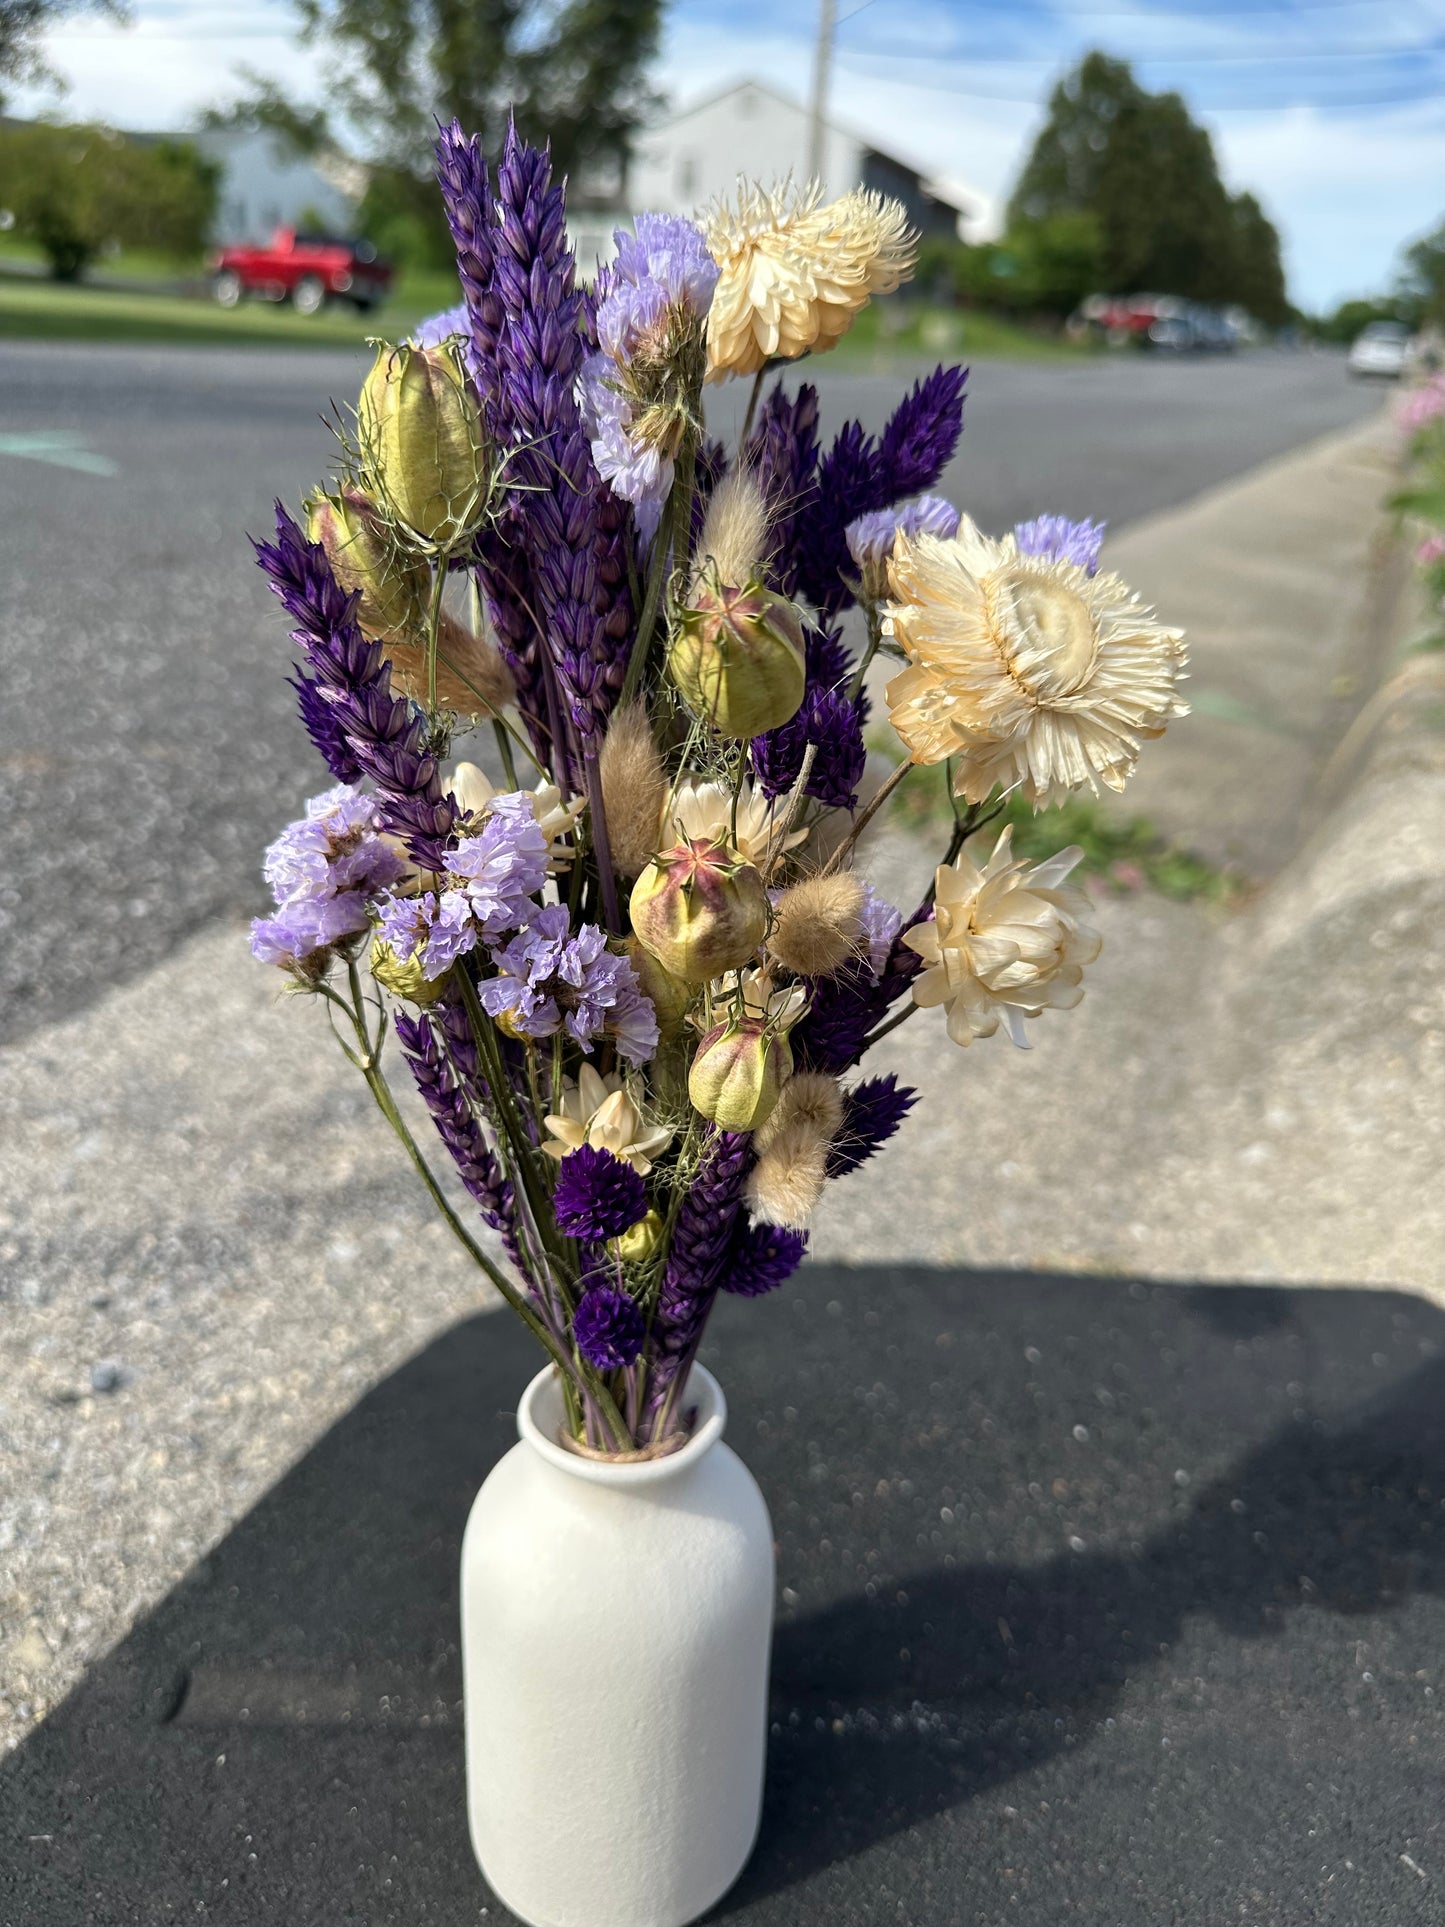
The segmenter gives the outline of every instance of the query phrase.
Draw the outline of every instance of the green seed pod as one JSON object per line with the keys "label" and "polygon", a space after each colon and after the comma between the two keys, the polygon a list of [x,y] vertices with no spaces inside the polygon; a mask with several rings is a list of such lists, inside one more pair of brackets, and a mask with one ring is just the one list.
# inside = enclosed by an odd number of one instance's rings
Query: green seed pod
{"label": "green seed pod", "polygon": [[768,900],[760,872],[721,842],[704,839],[683,842],[655,857],[638,878],[629,897],[632,927],[641,945],[675,977],[690,985],[709,982],[726,970],[741,967],[754,955],[768,927]]}
{"label": "green seed pod", "polygon": [[701,1040],[688,1079],[689,1096],[695,1109],[722,1129],[743,1132],[757,1130],[770,1117],[792,1068],[791,1050],[785,1037],[752,1018],[718,1025]]}
{"label": "green seed pod", "polygon": [[667,656],[668,674],[691,709],[727,738],[743,741],[783,725],[796,713],[803,700],[806,676],[801,625],[791,605],[754,577],[738,589],[705,578],[694,591],[694,606],[681,610]]}
{"label": "green seed pod", "polygon": [[666,1037],[675,1035],[682,1027],[693,993],[693,987],[675,975],[650,953],[637,936],[626,938],[624,947],[644,993],[652,1003],[661,1034]]}
{"label": "green seed pod", "polygon": [[654,1254],[661,1240],[663,1224],[660,1214],[653,1208],[625,1233],[609,1241],[608,1248],[611,1254],[623,1263],[643,1263]]}
{"label": "green seed pod", "polygon": [[488,496],[488,463],[481,417],[455,341],[429,348],[381,346],[361,393],[357,417],[365,477],[383,508],[423,544],[443,551],[458,548],[480,525]]}
{"label": "green seed pod", "polygon": [[358,488],[344,488],[336,494],[318,493],[305,503],[307,538],[323,547],[337,581],[346,592],[361,592],[356,616],[367,639],[391,643],[415,643],[425,620],[430,579],[425,563],[406,555],[392,538],[369,498]]}
{"label": "green seed pod", "polygon": [[375,981],[399,997],[423,1007],[433,1004],[441,995],[446,985],[446,976],[433,980],[424,975],[424,951],[417,951],[405,962],[398,958],[393,947],[378,936],[373,938],[369,957],[371,973]]}

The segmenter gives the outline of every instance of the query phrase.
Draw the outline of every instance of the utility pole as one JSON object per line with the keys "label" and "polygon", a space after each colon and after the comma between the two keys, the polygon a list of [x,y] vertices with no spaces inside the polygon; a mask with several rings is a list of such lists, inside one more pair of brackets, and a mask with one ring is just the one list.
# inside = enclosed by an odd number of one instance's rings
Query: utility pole
{"label": "utility pole", "polygon": [[808,173],[810,178],[822,181],[824,176],[827,102],[836,22],[836,0],[819,0],[819,22],[815,61],[809,132]]}

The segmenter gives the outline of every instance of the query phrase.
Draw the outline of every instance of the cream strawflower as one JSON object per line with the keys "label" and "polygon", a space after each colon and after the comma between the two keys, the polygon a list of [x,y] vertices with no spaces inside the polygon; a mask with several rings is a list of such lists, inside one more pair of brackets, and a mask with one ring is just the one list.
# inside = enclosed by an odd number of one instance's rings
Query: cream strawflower
{"label": "cream strawflower", "polygon": [[702,215],[708,246],[721,271],[707,320],[708,380],[758,373],[771,358],[791,358],[833,347],[871,297],[894,290],[912,272],[917,238],[909,228],[902,204],[861,188],[825,206],[817,182],[798,192],[788,183],[771,191],[741,179],[735,202],[717,201]]}
{"label": "cream strawflower", "polygon": [[[733,800],[731,790],[723,784],[693,776],[685,777],[664,809],[661,837],[662,848],[681,840],[715,840],[735,847],[745,860],[761,870],[767,867],[777,805],[744,780],[738,792],[735,836],[733,832]],[[806,840],[807,830],[793,830],[772,853],[772,857]]]}
{"label": "cream strawflower", "polygon": [[[566,842],[585,803],[580,797],[569,804],[563,801],[560,787],[542,782],[527,794],[538,826],[548,840],[549,870],[554,874],[570,867],[572,853]],[[465,817],[482,818],[496,796],[507,793],[499,790],[479,767],[469,762],[460,762],[445,786]]]}
{"label": "cream strawflower", "polygon": [[552,1136],[541,1145],[545,1153],[560,1159],[585,1144],[611,1152],[645,1177],[651,1169],[651,1160],[671,1142],[672,1131],[648,1120],[626,1089],[623,1079],[616,1072],[604,1077],[588,1064],[582,1065],[577,1083],[567,1080],[563,1088],[561,1113],[549,1115],[543,1120]]}
{"label": "cream strawflower", "polygon": [[892,723],[916,762],[930,764],[956,756],[955,790],[970,802],[982,802],[998,783],[1040,805],[1083,786],[1121,789],[1134,769],[1142,740],[1161,735],[1170,718],[1188,713],[1175,691],[1187,660],[1181,631],[1162,626],[1116,574],[1090,575],[1081,565],[1020,553],[1012,534],[995,542],[964,517],[954,540],[925,535],[898,538],[888,568],[893,599],[887,606],[883,629],[903,650],[911,665],[888,683],[886,692]]}
{"label": "cream strawflower", "polygon": [[1015,1045],[1028,1048],[1024,1019],[1048,1008],[1074,1008],[1082,998],[1082,970],[1098,956],[1102,941],[1085,920],[1090,907],[1085,892],[1065,881],[1083,854],[1073,847],[1037,865],[1012,858],[1010,826],[1003,831],[988,862],[980,870],[966,853],[937,871],[935,920],[904,931],[902,940],[923,959],[925,967],[912,986],[913,1001],[922,1008],[947,1007],[949,1036],[960,1045],[994,1034],[1001,1021]]}

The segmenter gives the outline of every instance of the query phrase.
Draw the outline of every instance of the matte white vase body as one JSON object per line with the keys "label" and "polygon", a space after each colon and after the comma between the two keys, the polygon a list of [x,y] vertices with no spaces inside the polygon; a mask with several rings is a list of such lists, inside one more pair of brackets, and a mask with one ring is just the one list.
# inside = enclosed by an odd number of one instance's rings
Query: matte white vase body
{"label": "matte white vase body", "polygon": [[529,1927],[682,1927],[708,1910],[734,1882],[752,1850],[761,1810],[774,1582],[773,1541],[766,1505],[753,1477],[722,1439],[726,1402],[712,1375],[694,1366],[687,1395],[698,1411],[692,1438],[671,1457],[624,1466],[580,1458],[558,1444],[562,1398],[550,1368],[532,1381],[518,1409],[519,1442],[492,1471],[473,1504],[462,1549],[462,1640],[469,1822],[474,1852],[494,1893]]}

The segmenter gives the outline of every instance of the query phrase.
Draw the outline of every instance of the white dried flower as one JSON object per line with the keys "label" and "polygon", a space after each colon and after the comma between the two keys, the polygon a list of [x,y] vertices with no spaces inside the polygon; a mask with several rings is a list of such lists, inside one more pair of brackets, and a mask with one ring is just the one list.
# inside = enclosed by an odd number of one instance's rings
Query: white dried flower
{"label": "white dried flower", "polygon": [[620,1074],[601,1075],[591,1066],[583,1063],[576,1084],[569,1080],[564,1085],[560,1112],[548,1115],[544,1121],[551,1136],[542,1144],[543,1151],[559,1160],[585,1144],[611,1152],[645,1177],[651,1169],[651,1161],[671,1142],[671,1130],[650,1120],[629,1093]]}

